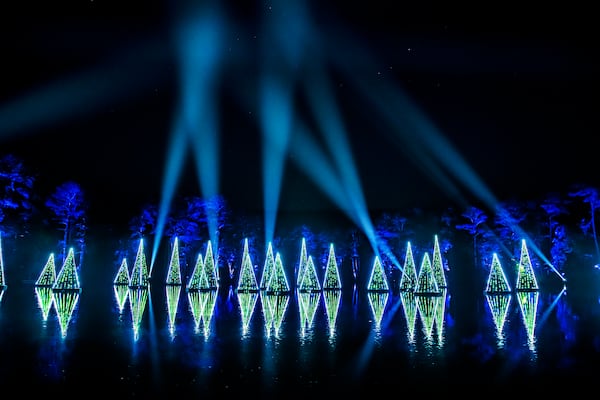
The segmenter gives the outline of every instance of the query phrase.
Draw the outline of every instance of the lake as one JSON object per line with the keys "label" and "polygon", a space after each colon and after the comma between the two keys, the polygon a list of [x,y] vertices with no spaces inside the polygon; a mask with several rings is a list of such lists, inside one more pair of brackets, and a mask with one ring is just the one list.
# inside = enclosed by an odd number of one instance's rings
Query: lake
{"label": "lake", "polygon": [[125,288],[121,298],[113,283],[117,266],[114,254],[121,242],[118,238],[89,241],[80,273],[82,291],[60,299],[61,305],[73,305],[72,314],[60,320],[56,303],[45,307],[32,282],[44,265],[55,238],[49,235],[35,239],[3,240],[3,259],[7,286],[0,302],[0,388],[77,397],[84,395],[113,395],[124,397],[189,394],[197,395],[247,395],[255,397],[330,393],[334,395],[363,393],[402,395],[417,389],[424,395],[477,385],[493,388],[494,393],[514,393],[514,384],[533,394],[548,390],[548,385],[578,388],[594,385],[600,359],[600,311],[598,281],[594,267],[582,268],[564,284],[547,276],[539,291],[489,296],[484,293],[485,273],[476,271],[468,251],[454,251],[447,274],[448,285],[441,295],[431,296],[401,292],[392,276],[393,288],[387,292],[368,291],[364,282],[372,259],[363,255],[361,276],[354,281],[347,259],[340,264],[343,289],[303,293],[293,290],[288,294],[238,293],[231,282],[224,278],[217,291],[192,291],[167,285],[156,271],[147,289]]}

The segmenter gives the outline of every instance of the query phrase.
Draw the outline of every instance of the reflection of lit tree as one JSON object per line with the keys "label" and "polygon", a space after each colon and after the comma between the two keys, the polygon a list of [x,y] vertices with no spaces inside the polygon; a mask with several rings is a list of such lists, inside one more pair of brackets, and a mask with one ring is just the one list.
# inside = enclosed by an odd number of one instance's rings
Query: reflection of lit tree
{"label": "reflection of lit tree", "polygon": [[331,337],[335,333],[336,323],[337,318],[339,309],[341,302],[341,290],[336,290],[332,289],[323,291],[324,301],[330,335]]}
{"label": "reflection of lit tree", "polygon": [[238,291],[237,296],[240,310],[242,325],[242,335],[246,335],[248,333],[251,320],[257,302],[258,296],[258,292],[252,291]]}
{"label": "reflection of lit tree", "polygon": [[244,241],[244,245],[242,259],[241,269],[238,282],[237,288],[238,292],[247,291],[258,291],[258,286],[257,281],[252,262],[249,251],[248,240],[247,237]]}
{"label": "reflection of lit tree", "polygon": [[400,294],[407,326],[408,334],[408,339],[409,343],[413,343],[415,338],[415,329],[417,313],[418,312],[417,307],[416,297],[413,291],[402,291]]}
{"label": "reflection of lit tree", "polygon": [[128,289],[129,289],[128,285],[124,284],[115,284],[117,285],[113,285],[113,289],[119,312],[120,313],[122,313],[124,309],[128,294]]}
{"label": "reflection of lit tree", "polygon": [[492,263],[488,277],[485,291],[488,293],[507,293],[512,292],[506,276],[502,267],[497,253],[493,253]]}
{"label": "reflection of lit tree", "polygon": [[53,303],[57,314],[62,336],[64,339],[67,334],[67,330],[78,301],[80,293],[78,290],[53,290]]}
{"label": "reflection of lit tree", "polygon": [[404,261],[402,274],[400,282],[400,291],[412,291],[416,288],[417,282],[417,275],[415,263],[411,245],[411,243],[407,242],[406,252]]}
{"label": "reflection of lit tree", "polygon": [[538,290],[538,286],[527,247],[525,239],[523,239],[522,242],[520,259],[518,267],[518,273],[516,286],[516,290]]}
{"label": "reflection of lit tree", "polygon": [[134,340],[137,340],[139,337],[140,329],[149,294],[149,288],[140,286],[141,287],[130,287],[128,295],[132,320],[132,324],[134,336]]}
{"label": "reflection of lit tree", "polygon": [[341,289],[341,282],[338,265],[335,254],[334,246],[331,242],[329,249],[325,273],[322,287],[325,289]]}
{"label": "reflection of lit tree", "polygon": [[517,291],[517,297],[528,338],[530,346],[533,346],[535,339],[535,334],[536,318],[539,295],[539,291]]}
{"label": "reflection of lit tree", "polygon": [[56,280],[56,270],[54,253],[51,253],[35,284],[37,286],[47,286],[52,287]]}
{"label": "reflection of lit tree", "polygon": [[173,336],[175,325],[176,317],[179,301],[181,290],[181,284],[166,284],[165,286],[167,303],[168,321],[169,331]]}
{"label": "reflection of lit tree", "polygon": [[431,294],[440,293],[433,271],[430,257],[428,252],[425,252],[422,261],[417,280],[417,284],[415,288],[415,293]]}
{"label": "reflection of lit tree", "polygon": [[486,294],[486,298],[489,310],[490,310],[496,329],[496,334],[498,341],[499,346],[502,347],[504,342],[504,336],[503,329],[507,318],[509,307],[511,300],[511,294],[494,293],[492,294]]}
{"label": "reflection of lit tree", "polygon": [[447,289],[443,287],[441,295],[438,299],[436,304],[437,306],[435,314],[435,318],[434,323],[438,337],[438,344],[442,346],[444,339],[444,327],[445,309],[447,293]]}
{"label": "reflection of lit tree", "polygon": [[43,321],[47,321],[49,314],[51,308],[53,304],[53,293],[51,287],[45,285],[43,286],[36,286],[35,291],[38,305],[42,313],[42,317]]}
{"label": "reflection of lit tree", "polygon": [[423,332],[425,336],[428,340],[432,339],[434,323],[436,319],[437,306],[437,302],[440,300],[440,296],[422,295],[417,295],[416,300],[418,313],[422,324]]}
{"label": "reflection of lit tree", "polygon": [[196,333],[199,329],[202,321],[202,316],[204,305],[203,301],[205,301],[205,297],[201,297],[201,291],[196,289],[189,289],[188,292],[188,301],[190,308],[194,321],[194,326]]}
{"label": "reflection of lit tree", "polygon": [[203,304],[201,316],[202,316],[203,330],[204,336],[206,340],[210,334],[210,327],[216,303],[217,297],[217,292],[216,288],[211,290],[201,290],[199,294],[200,294],[202,304]]}
{"label": "reflection of lit tree", "polygon": [[264,293],[261,297],[263,304],[263,310],[265,314],[265,317],[267,336],[270,335],[272,329],[276,338],[279,336],[281,326],[285,316],[289,302],[289,295],[285,294],[272,294]]}
{"label": "reflection of lit tree", "polygon": [[321,292],[304,292],[298,291],[298,298],[301,327],[301,331],[304,332],[312,327],[314,319],[320,300],[321,296]]}
{"label": "reflection of lit tree", "polygon": [[367,288],[367,290],[372,291],[388,291],[389,287],[386,275],[378,256],[376,256],[373,265]]}
{"label": "reflection of lit tree", "polygon": [[375,321],[375,325],[376,329],[379,329],[386,307],[389,296],[389,292],[369,291],[368,294],[368,298],[372,313]]}

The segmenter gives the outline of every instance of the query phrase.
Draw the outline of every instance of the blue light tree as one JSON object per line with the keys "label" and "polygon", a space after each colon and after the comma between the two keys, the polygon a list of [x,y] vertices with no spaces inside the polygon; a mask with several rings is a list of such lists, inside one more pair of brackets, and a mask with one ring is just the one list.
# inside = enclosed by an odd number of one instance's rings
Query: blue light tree
{"label": "blue light tree", "polygon": [[15,155],[10,154],[0,157],[0,232],[8,233],[9,226],[4,226],[5,222],[16,222],[21,228],[21,232],[25,234],[30,219],[33,214],[33,205],[34,197],[33,188],[35,181],[34,176],[30,174],[23,161]]}
{"label": "blue light tree", "polygon": [[81,267],[85,244],[85,234],[87,230],[86,216],[88,205],[85,199],[84,192],[80,185],[72,181],[67,181],[57,187],[45,202],[45,206],[53,213],[53,220],[61,227],[59,228],[63,233],[63,238],[60,243],[62,254],[62,261],[66,256],[66,249],[73,240],[79,245],[79,264]]}

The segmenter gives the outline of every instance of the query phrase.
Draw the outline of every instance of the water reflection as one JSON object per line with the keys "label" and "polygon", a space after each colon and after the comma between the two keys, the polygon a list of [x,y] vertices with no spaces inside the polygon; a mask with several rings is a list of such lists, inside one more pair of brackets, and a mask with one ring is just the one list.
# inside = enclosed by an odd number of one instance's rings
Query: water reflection
{"label": "water reflection", "polygon": [[249,332],[250,324],[259,295],[257,291],[238,291],[237,293],[238,303],[240,311],[242,326],[242,337],[246,337]]}
{"label": "water reflection", "polygon": [[190,308],[194,321],[195,332],[199,333],[201,326],[205,341],[210,336],[211,328],[211,324],[216,303],[217,297],[217,289],[212,289],[210,290],[188,290],[188,299]]}
{"label": "water reflection", "polygon": [[369,303],[375,323],[374,329],[378,334],[381,327],[381,323],[388,301],[390,294],[388,291],[368,291],[368,299]]}
{"label": "water reflection", "polygon": [[512,295],[510,294],[490,294],[486,293],[486,301],[492,316],[496,330],[497,345],[500,348],[504,347],[505,341],[504,328],[508,313],[509,307],[511,303]]}
{"label": "water reflection", "polygon": [[535,351],[535,333],[537,312],[539,296],[539,291],[517,291],[517,297],[523,321],[527,335],[528,343],[530,350]]}
{"label": "water reflection", "polygon": [[417,317],[418,310],[417,309],[417,302],[416,297],[413,291],[401,291],[400,296],[406,322],[407,326],[407,338],[409,343],[411,344],[415,342],[415,328]]}
{"label": "water reflection", "polygon": [[132,321],[132,325],[134,337],[134,341],[137,341],[139,338],[141,325],[148,300],[150,290],[149,286],[136,286],[134,287],[129,287],[128,291],[128,295],[130,307]]}
{"label": "water reflection", "polygon": [[[298,290],[297,293],[298,303],[298,307],[300,318],[300,338],[306,338],[307,334],[312,332],[315,314],[321,299],[321,291],[302,291]],[[307,274],[310,269],[307,269],[306,272]],[[310,268],[310,262],[307,268]]]}
{"label": "water reflection", "polygon": [[325,289],[323,293],[325,308],[325,312],[327,317],[329,336],[331,341],[334,338],[336,330],[336,323],[339,310],[341,303],[342,290],[334,289]]}
{"label": "water reflection", "polygon": [[169,333],[173,339],[175,332],[175,325],[179,302],[181,290],[181,284],[167,284],[165,286],[167,307],[168,325]]}
{"label": "water reflection", "polygon": [[42,315],[42,319],[44,323],[47,322],[51,308],[52,308],[53,302],[54,296],[53,298],[52,288],[48,286],[35,286],[35,290],[37,303],[41,311]]}
{"label": "water reflection", "polygon": [[52,291],[54,308],[57,314],[61,332],[63,338],[67,337],[67,330],[80,296],[80,290],[63,290],[53,289]]}
{"label": "water reflection", "polygon": [[129,288],[128,284],[114,284],[113,287],[114,294],[117,305],[118,310],[120,315],[123,313],[128,297]]}
{"label": "water reflection", "polygon": [[280,338],[281,332],[281,328],[288,306],[290,298],[289,294],[271,294],[262,290],[260,294],[265,324],[265,334],[268,339],[272,335],[276,338]]}

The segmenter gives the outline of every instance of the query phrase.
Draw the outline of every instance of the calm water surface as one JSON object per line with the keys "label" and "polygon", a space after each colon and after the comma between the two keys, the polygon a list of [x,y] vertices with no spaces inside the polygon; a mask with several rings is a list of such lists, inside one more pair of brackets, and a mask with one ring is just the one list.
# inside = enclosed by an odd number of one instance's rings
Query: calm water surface
{"label": "calm water surface", "polygon": [[[363,282],[342,271],[343,290],[315,293],[310,296],[293,291],[285,296],[240,295],[227,282],[215,292],[199,293],[168,287],[155,277],[145,293],[131,292],[121,304],[112,282],[116,268],[113,258],[115,242],[105,241],[95,247],[89,244],[81,274],[82,291],[71,299],[76,307],[62,330],[55,304],[44,311],[31,281],[30,265],[37,263],[40,271],[48,256],[42,243],[26,251],[3,249],[7,287],[0,303],[0,380],[2,388],[22,388],[49,393],[79,393],[118,394],[122,397],[163,394],[219,395],[246,394],[256,397],[328,392],[350,394],[366,389],[381,393],[419,387],[426,392],[447,392],[456,386],[485,385],[509,392],[516,383],[535,392],[548,383],[575,387],[595,384],[600,358],[600,309],[595,271],[569,281],[566,286],[557,285],[534,292],[486,298],[482,277],[473,272],[472,259],[453,259],[448,274],[448,287],[442,296],[416,296],[394,290],[382,293],[367,292]],[[276,318],[265,311],[277,309]],[[168,298],[177,306],[169,310]]]}

